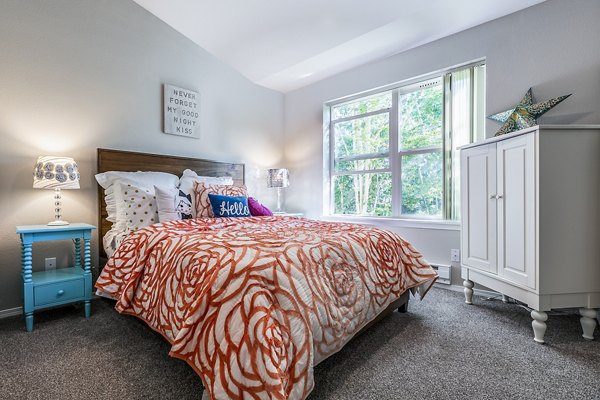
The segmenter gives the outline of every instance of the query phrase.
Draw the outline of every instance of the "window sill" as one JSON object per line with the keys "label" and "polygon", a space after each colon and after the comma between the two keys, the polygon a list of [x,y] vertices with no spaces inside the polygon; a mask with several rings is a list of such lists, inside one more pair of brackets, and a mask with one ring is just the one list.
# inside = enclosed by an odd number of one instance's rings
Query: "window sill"
{"label": "window sill", "polygon": [[320,218],[326,221],[355,223],[387,228],[402,228],[425,229],[445,230],[454,231],[460,231],[461,226],[459,221],[447,220],[437,220],[397,218],[377,217],[346,216],[336,215],[325,215]]}

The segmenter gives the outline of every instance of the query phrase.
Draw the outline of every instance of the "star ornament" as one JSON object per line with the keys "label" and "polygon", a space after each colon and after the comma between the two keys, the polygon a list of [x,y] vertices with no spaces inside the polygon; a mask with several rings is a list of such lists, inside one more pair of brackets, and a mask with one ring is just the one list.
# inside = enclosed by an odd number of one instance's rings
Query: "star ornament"
{"label": "star ornament", "polygon": [[494,136],[498,136],[536,125],[537,125],[536,119],[538,118],[570,96],[571,94],[565,95],[542,102],[533,104],[532,88],[529,88],[525,95],[519,103],[514,109],[509,110],[496,114],[487,117],[490,119],[504,124]]}

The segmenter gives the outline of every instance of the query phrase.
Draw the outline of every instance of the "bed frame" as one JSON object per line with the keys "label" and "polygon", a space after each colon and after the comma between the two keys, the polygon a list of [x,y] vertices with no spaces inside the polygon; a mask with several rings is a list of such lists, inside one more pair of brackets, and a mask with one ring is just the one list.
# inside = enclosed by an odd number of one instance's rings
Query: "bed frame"
{"label": "bed frame", "polygon": [[[241,163],[231,163],[184,157],[134,152],[98,148],[97,153],[97,172],[118,171],[153,171],[170,173],[180,176],[185,169],[190,169],[204,176],[229,176],[233,178],[234,184],[240,185],[245,183],[245,166]],[[106,255],[101,240],[111,227],[111,223],[106,220],[107,215],[103,188],[98,185],[98,203],[99,247],[100,265],[103,266],[106,260]],[[401,312],[406,312],[408,307],[409,293],[407,290],[400,298],[392,303],[372,321],[363,328],[357,335],[361,334],[374,324],[397,309]]]}
{"label": "bed frame", "polygon": [[[130,172],[141,171],[150,171],[165,172],[180,176],[185,169],[190,169],[203,176],[231,176],[235,185],[242,185],[245,181],[245,165],[241,163],[234,163],[220,162],[203,159],[125,151],[97,148],[97,172],[118,171],[126,171]],[[106,220],[107,214],[104,198],[104,189],[98,184],[98,242],[100,265],[103,266],[107,258],[101,240],[111,227],[112,223]]]}
{"label": "bed frame", "polygon": [[401,313],[407,313],[410,294],[409,296],[410,291],[406,290],[399,299],[393,302],[383,311],[374,319],[362,328],[354,337],[356,337],[362,334],[375,324],[392,313],[396,309]]}

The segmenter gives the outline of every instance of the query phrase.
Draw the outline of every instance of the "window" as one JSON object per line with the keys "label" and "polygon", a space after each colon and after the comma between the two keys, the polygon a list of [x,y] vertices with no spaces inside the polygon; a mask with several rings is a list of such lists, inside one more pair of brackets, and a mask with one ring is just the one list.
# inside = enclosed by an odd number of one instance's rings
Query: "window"
{"label": "window", "polygon": [[402,84],[366,95],[325,105],[326,129],[325,133],[326,153],[326,192],[328,196],[325,213],[331,215],[341,215],[441,219],[457,219],[459,207],[459,169],[457,148],[483,136],[485,64],[477,64],[440,74],[409,84]]}

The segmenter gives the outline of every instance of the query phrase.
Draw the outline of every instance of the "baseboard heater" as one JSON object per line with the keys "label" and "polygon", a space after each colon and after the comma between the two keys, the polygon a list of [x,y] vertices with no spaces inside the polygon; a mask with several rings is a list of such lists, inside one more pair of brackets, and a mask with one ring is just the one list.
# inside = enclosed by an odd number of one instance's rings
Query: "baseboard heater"
{"label": "baseboard heater", "polygon": [[435,282],[448,285],[452,284],[451,283],[451,266],[447,265],[434,264],[430,264],[434,270],[438,273],[439,279]]}

